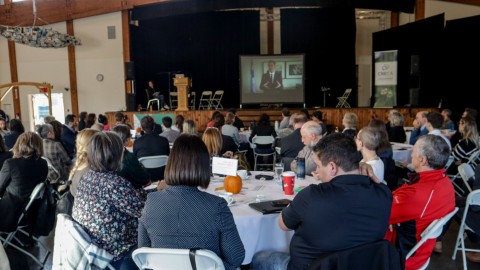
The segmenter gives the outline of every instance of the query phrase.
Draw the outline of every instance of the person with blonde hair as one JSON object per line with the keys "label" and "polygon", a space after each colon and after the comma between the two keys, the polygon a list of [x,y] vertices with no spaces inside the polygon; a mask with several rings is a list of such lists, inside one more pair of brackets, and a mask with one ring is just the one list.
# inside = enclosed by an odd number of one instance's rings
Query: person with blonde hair
{"label": "person with blonde hair", "polygon": [[76,153],[75,162],[70,173],[69,178],[72,182],[70,186],[70,194],[75,198],[78,185],[83,175],[88,171],[87,162],[87,152],[88,144],[92,136],[99,131],[95,129],[89,128],[85,128],[77,135],[76,144]]}
{"label": "person with blonde hair", "polygon": [[183,122],[183,129],[182,133],[186,134],[197,135],[198,137],[198,131],[197,133],[195,121],[191,119],[188,119]]}
{"label": "person with blonde hair", "polygon": [[48,166],[46,160],[42,159],[43,153],[43,143],[41,137],[37,134],[33,132],[25,132],[20,134],[13,147],[13,158],[7,160],[6,159],[0,172],[0,214],[1,218],[0,227],[0,231],[5,232],[13,231],[17,226],[17,222],[21,214],[24,207],[36,185],[46,180],[48,172]]}
{"label": "person with blonde hair", "polygon": [[472,154],[479,150],[479,135],[476,122],[474,118],[468,116],[466,117],[462,117],[459,123],[459,131],[462,137],[462,138],[455,146],[452,151],[452,154],[454,158],[455,163],[458,167],[461,163],[466,163],[469,159]]}
{"label": "person with blonde hair", "polygon": [[219,156],[220,156],[220,152],[222,147],[222,137],[220,131],[216,128],[207,128],[203,134],[202,139],[206,146],[210,157]]}

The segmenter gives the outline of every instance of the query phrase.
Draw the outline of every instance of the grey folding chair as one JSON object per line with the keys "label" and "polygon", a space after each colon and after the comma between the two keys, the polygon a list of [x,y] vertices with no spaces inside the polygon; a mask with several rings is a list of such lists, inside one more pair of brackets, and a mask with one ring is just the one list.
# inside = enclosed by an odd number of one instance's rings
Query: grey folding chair
{"label": "grey folding chair", "polygon": [[170,104],[170,110],[176,109],[178,106],[178,92],[170,92],[170,100],[169,98]]}
{"label": "grey folding chair", "polygon": [[350,87],[348,90],[347,88],[341,97],[337,97],[338,101],[336,108],[350,108],[350,106],[347,100],[349,96],[352,91],[352,90]]}
{"label": "grey folding chair", "polygon": [[166,155],[159,155],[155,156],[150,156],[142,157],[138,159],[141,164],[146,168],[149,169],[153,168],[157,168],[161,167],[166,166],[168,160],[168,156]]}
{"label": "grey folding chair", "polygon": [[214,110],[223,109],[223,107],[221,103],[222,98],[224,93],[224,90],[218,90],[214,92],[210,100],[210,105],[211,109],[216,109]]}
{"label": "grey folding chair", "polygon": [[212,95],[212,91],[203,91],[199,100],[199,106],[198,108],[199,110],[206,109],[208,110],[211,109],[211,102],[210,102]]}
{"label": "grey folding chair", "polygon": [[[260,166],[271,166],[273,172],[273,168],[276,161],[276,152],[273,148],[273,143],[274,145],[275,140],[273,136],[254,136],[252,139],[252,143],[256,145],[257,146],[253,149],[254,155],[254,171],[257,171],[257,167]],[[266,153],[262,153],[257,150],[258,145],[271,145],[271,151],[266,151]],[[271,155],[273,162],[272,163],[268,162],[269,163],[262,163],[258,162],[258,158],[261,157],[261,158],[266,157],[270,157]]]}
{"label": "grey folding chair", "polygon": [[[41,182],[36,185],[30,196],[27,204],[24,208],[19,218],[17,223],[17,227],[14,231],[6,233],[0,233],[0,241],[5,248],[9,246],[22,253],[29,257],[42,268],[44,268],[46,262],[51,252],[36,236],[32,236],[32,239],[42,247],[45,251],[44,256],[41,260],[37,258],[36,253],[30,253],[26,248],[21,246],[23,244],[18,240],[17,235],[21,233],[28,236],[29,234],[23,229],[28,225],[23,225],[27,216],[28,211],[34,204],[36,200],[41,198],[44,193],[46,186],[45,182]],[[13,242],[15,240],[20,243],[19,245]]]}

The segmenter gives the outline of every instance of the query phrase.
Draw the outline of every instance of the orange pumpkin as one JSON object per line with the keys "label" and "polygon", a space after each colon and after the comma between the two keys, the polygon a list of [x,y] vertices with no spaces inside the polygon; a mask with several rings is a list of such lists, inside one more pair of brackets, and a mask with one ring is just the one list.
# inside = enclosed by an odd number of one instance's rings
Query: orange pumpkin
{"label": "orange pumpkin", "polygon": [[237,175],[238,176],[226,176],[224,182],[224,187],[226,192],[230,192],[234,194],[236,194],[240,192],[242,188],[242,181],[241,177]]}

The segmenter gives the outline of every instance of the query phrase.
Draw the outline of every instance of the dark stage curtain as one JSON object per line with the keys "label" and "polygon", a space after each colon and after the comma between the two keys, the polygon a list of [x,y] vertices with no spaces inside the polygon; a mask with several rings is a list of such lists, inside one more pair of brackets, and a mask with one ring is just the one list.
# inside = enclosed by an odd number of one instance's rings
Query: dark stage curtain
{"label": "dark stage curtain", "polygon": [[139,21],[139,27],[131,26],[131,39],[132,57],[135,63],[136,85],[136,101],[145,107],[146,101],[145,89],[148,80],[153,79],[159,88],[163,89],[165,93],[174,88],[171,78],[175,73],[183,73],[192,79],[192,91],[197,92],[197,104],[202,90],[225,90],[222,103],[225,108],[239,106],[239,55],[246,54],[258,54],[260,50],[259,31],[259,16],[258,11],[229,11],[227,12],[213,12],[167,17]]}
{"label": "dark stage curtain", "polygon": [[282,53],[287,54],[305,53],[305,98],[307,107],[323,106],[323,97],[322,86],[332,88],[327,98],[326,107],[335,107],[338,101],[336,97],[341,96],[346,89],[350,87],[354,90],[349,98],[349,102],[352,107],[357,105],[355,54],[355,38],[356,34],[355,17],[355,12],[353,8],[321,8],[317,9],[281,9],[281,43]]}
{"label": "dark stage curtain", "polygon": [[[440,14],[429,18],[390,29],[374,33],[373,35],[372,56],[375,51],[398,50],[398,58],[397,77],[398,81],[397,88],[397,106],[403,106],[406,104],[418,103],[418,107],[437,107],[440,101],[448,99],[444,87],[442,80],[444,69],[445,56],[444,51],[444,14]],[[410,89],[418,89],[418,100],[412,101],[410,97]],[[372,87],[374,87],[374,69],[372,75]],[[372,58],[372,70],[374,63]],[[409,125],[412,123],[405,123]],[[371,103],[374,104],[375,100]]]}

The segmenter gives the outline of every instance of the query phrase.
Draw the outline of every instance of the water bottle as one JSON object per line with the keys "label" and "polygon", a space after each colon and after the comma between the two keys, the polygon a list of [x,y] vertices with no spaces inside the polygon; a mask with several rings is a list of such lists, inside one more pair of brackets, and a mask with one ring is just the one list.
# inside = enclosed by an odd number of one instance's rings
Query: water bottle
{"label": "water bottle", "polygon": [[297,157],[296,160],[297,164],[297,168],[296,172],[298,180],[299,179],[305,179],[305,158],[303,158]]}
{"label": "water bottle", "polygon": [[274,129],[277,131],[279,127],[279,123],[277,119],[274,124]]}

